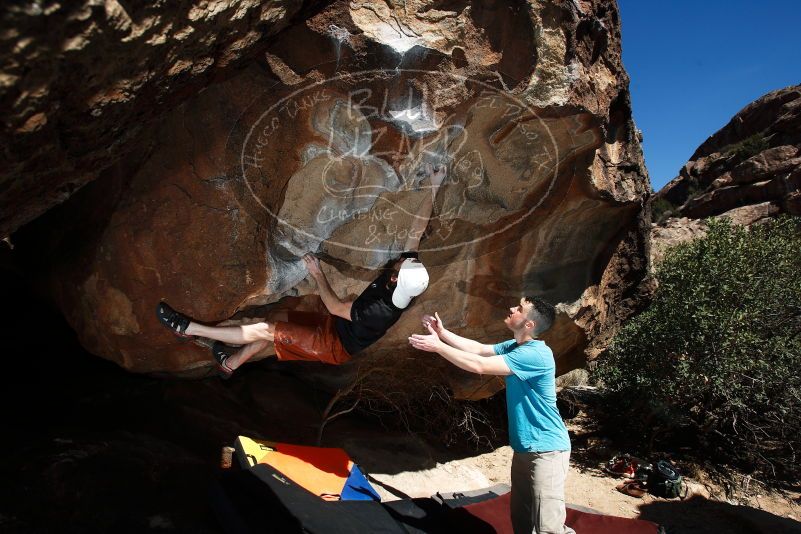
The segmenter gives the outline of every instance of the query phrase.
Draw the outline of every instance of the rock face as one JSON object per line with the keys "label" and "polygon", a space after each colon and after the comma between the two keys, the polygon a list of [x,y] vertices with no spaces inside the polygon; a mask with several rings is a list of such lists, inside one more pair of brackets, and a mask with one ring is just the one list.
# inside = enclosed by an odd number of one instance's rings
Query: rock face
{"label": "rock face", "polygon": [[162,114],[217,79],[227,75],[245,59],[249,59],[302,8],[301,0],[229,0],[184,2],[180,6],[162,2],[89,1],[61,2],[47,0],[43,2],[4,3],[0,10],[0,108],[4,117],[0,131],[0,236],[5,237],[52,206],[60,203],[137,146],[151,144],[147,138]]}
{"label": "rock face", "polygon": [[801,214],[801,102],[801,84],[769,93],[748,105],[734,116],[730,122],[701,145],[676,177],[654,196],[651,203],[660,219],[669,216],[698,219],[725,214],[737,223],[748,224],[779,213]]}
{"label": "rock face", "polygon": [[[423,177],[425,164],[447,164],[449,178],[439,193],[420,255],[432,275],[429,289],[384,339],[343,369],[325,368],[323,373],[347,375],[362,365],[393,366],[395,382],[420,386],[427,379],[445,380],[458,397],[479,398],[496,392],[501,382],[463,374],[432,356],[409,350],[406,337],[418,328],[421,313],[438,311],[449,328],[469,337],[491,340],[509,337],[501,320],[522,294],[537,294],[560,305],[557,323],[547,336],[563,373],[595,356],[619,323],[634,311],[638,288],[647,268],[648,228],[640,212],[649,187],[629,104],[628,81],[620,60],[620,24],[615,4],[601,0],[554,2],[334,2],[281,31],[241,69],[205,87],[160,118],[143,139],[95,164],[100,178],[37,223],[52,264],[49,274],[51,292],[86,348],[133,371],[184,374],[205,371],[211,363],[205,348],[179,343],[152,316],[161,298],[202,322],[246,321],[278,308],[320,309],[299,257],[313,251],[324,259],[324,269],[340,295],[357,295],[375,275],[374,271],[401,251],[418,208],[430,192]],[[175,62],[153,57],[157,80],[172,87],[168,74]],[[115,120],[117,130],[143,127],[132,111]],[[214,50],[230,49],[211,43],[186,66],[190,73]],[[264,7],[244,17],[253,31],[264,27]],[[293,7],[267,25],[269,34],[282,26]],[[195,5],[209,17],[222,3]],[[89,38],[83,49],[97,51],[101,44]]]}
{"label": "rock face", "polygon": [[652,225],[651,234],[650,263],[652,267],[656,266],[664,257],[668,249],[681,243],[701,237],[705,235],[708,228],[704,221],[686,218],[670,218],[661,223]]}

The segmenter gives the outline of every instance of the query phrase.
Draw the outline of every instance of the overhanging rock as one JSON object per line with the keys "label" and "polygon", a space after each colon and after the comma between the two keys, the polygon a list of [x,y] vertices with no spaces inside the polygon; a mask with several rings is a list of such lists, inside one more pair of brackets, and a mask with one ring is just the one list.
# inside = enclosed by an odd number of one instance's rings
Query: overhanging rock
{"label": "overhanging rock", "polygon": [[358,295],[381,265],[401,251],[414,213],[429,191],[422,179],[425,164],[447,164],[450,176],[436,199],[435,213],[420,251],[431,275],[431,286],[388,335],[354,363],[330,373],[348,376],[360,365],[394,365],[398,385],[433,367],[460,398],[479,398],[497,391],[500,382],[466,375],[408,347],[406,336],[419,329],[419,315],[438,311],[448,327],[463,335],[489,341],[508,337],[501,320],[522,294],[536,294],[560,305],[557,323],[545,339],[554,349],[562,373],[596,355],[618,323],[632,311],[628,304],[646,271],[647,231],[639,213],[649,185],[629,104],[628,80],[620,60],[619,17],[613,2],[574,2],[378,3],[336,2],[279,33],[262,54],[225,80],[212,83],[164,116],[137,151],[119,160],[50,219],[66,232],[52,239],[76,253],[55,258],[50,281],[58,303],[88,349],[135,372],[201,373],[212,364],[206,349],[178,342],[154,320],[153,309],[160,299],[201,321],[247,320],[275,307],[319,308],[299,257],[310,250],[326,258],[325,271],[340,294]]}

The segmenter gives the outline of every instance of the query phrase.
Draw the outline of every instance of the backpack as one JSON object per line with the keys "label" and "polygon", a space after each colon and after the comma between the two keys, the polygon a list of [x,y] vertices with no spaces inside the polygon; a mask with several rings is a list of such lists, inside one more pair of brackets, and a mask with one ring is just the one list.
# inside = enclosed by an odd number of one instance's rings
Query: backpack
{"label": "backpack", "polygon": [[683,499],[687,496],[688,488],[682,477],[675,466],[664,460],[659,460],[648,473],[647,480],[647,487],[649,492],[655,496],[667,498],[673,498],[678,497]]}

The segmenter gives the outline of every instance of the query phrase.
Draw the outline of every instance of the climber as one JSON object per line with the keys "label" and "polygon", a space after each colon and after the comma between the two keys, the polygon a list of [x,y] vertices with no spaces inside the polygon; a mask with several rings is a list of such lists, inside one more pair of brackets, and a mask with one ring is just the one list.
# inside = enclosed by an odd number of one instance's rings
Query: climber
{"label": "climber", "polygon": [[418,258],[419,243],[428,225],[437,193],[446,176],[446,166],[440,165],[436,169],[427,164],[426,171],[432,195],[426,195],[413,219],[401,257],[388,263],[377,278],[353,302],[340,299],[331,287],[315,256],[306,253],[302,259],[311,277],[315,280],[321,300],[328,312],[322,314],[292,311],[284,311],[271,314],[265,321],[247,325],[233,326],[207,326],[193,321],[161,301],[156,309],[158,320],[175,334],[184,338],[203,337],[216,341],[212,346],[212,353],[222,377],[227,377],[253,356],[273,343],[277,358],[282,361],[291,360],[317,361],[338,365],[346,362],[353,356],[379,340],[409,306],[412,300],[426,289],[429,279],[427,271]]}
{"label": "climber", "polygon": [[419,350],[437,353],[452,364],[468,372],[505,377],[509,438],[513,453],[511,469],[511,519],[515,534],[575,534],[572,528],[565,526],[566,511],[564,493],[565,480],[568,472],[571,446],[567,430],[556,406],[555,363],[551,349],[538,337],[552,326],[555,315],[555,307],[538,297],[524,297],[512,308],[503,322],[513,334],[513,338],[497,344],[485,344],[459,336],[445,328],[437,313],[423,316],[423,324],[430,334],[425,335],[415,334],[409,337],[409,343]]}

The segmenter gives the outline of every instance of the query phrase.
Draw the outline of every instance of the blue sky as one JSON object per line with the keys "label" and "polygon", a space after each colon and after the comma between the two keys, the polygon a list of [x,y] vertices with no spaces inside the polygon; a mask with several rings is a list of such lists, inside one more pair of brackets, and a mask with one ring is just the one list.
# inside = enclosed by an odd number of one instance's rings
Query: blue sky
{"label": "blue sky", "polygon": [[726,124],[736,112],[755,99],[772,90],[801,83],[801,0],[695,0],[667,0],[660,2],[645,0],[618,0],[622,19],[623,63],[630,76],[634,120],[644,135],[644,153],[653,188],[657,190],[678,174],[680,168],[704,140]]}

